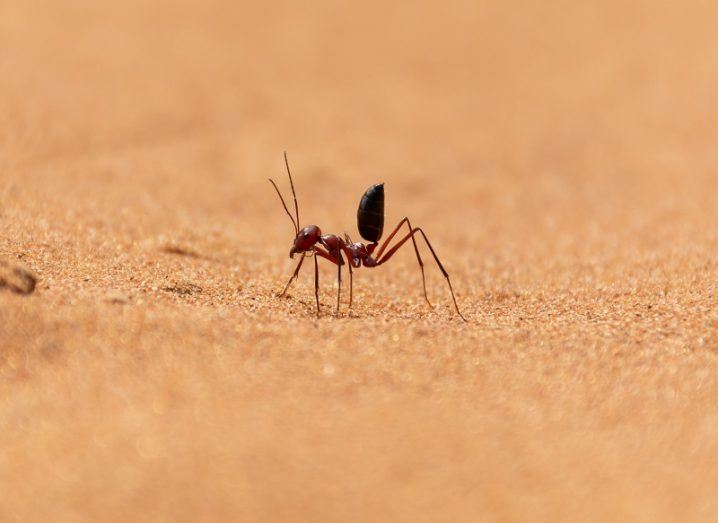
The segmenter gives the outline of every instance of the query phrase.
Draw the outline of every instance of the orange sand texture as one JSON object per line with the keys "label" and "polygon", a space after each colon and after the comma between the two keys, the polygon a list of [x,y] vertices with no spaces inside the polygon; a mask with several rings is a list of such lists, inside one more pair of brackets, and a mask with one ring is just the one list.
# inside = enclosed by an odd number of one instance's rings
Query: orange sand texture
{"label": "orange sand texture", "polygon": [[[718,519],[718,152],[718,43],[713,2],[414,2],[54,1],[9,1],[0,6],[0,261],[37,275],[37,289],[25,296],[6,283],[0,293],[0,521],[706,521]],[[425,228],[450,273],[468,324],[457,320],[443,279],[423,245],[432,310],[423,303],[419,272],[410,246],[384,267],[355,273],[355,306],[334,316],[336,268],[321,263],[322,319],[315,319],[311,260],[286,299],[275,297],[295,267],[287,255],[294,233],[267,179],[271,175],[289,195],[281,155],[286,148],[295,175],[303,224],[317,223],[325,232],[356,234],[356,205],[369,184],[386,182],[387,229],[406,216]]]}

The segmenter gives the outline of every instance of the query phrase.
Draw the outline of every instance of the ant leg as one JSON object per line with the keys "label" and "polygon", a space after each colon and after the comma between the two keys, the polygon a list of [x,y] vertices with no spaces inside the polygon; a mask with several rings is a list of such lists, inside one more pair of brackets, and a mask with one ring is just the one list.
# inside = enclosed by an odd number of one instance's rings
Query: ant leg
{"label": "ant leg", "polygon": [[350,309],[352,305],[353,291],[353,273],[351,261],[350,261],[348,265],[349,269],[350,281],[350,292],[349,307]]}
{"label": "ant leg", "polygon": [[424,239],[448,284],[454,305],[458,314],[463,321],[467,321],[460,311],[455,296],[450,280],[449,275],[442,264],[423,230],[420,228],[411,229],[411,232],[403,238],[381,258],[377,260],[377,265],[380,265],[388,261],[393,255],[409,238],[413,238],[417,232],[421,233]]}
{"label": "ant leg", "polygon": [[[426,287],[424,264],[420,255],[416,241],[413,235],[411,236],[417,260],[419,264],[421,272],[424,297],[428,305],[432,308],[434,307],[428,298]],[[376,255],[377,259],[381,258],[383,252],[396,234],[402,226],[402,225],[406,223],[411,233],[412,229],[413,229],[408,217],[404,217],[399,223],[392,233],[388,237],[380,248]]]}
{"label": "ant leg", "polygon": [[[341,247],[341,249],[344,253],[346,257],[349,271],[350,279],[350,287],[349,308],[351,308],[353,299],[353,261],[354,259],[351,251],[348,247],[348,245],[353,243],[347,232],[344,233],[345,239],[345,243]],[[360,263],[357,259],[357,263],[361,264]]]}
{"label": "ant leg", "polygon": [[304,256],[301,256],[298,264],[292,276],[291,276],[284,289],[278,296],[279,297],[283,297],[286,293],[291,284],[297,277],[304,260]]}
{"label": "ant leg", "polygon": [[317,256],[321,256],[329,261],[338,265],[338,286],[337,309],[337,313],[338,315],[340,302],[341,288],[341,264],[343,264],[343,259],[340,252],[334,253],[327,252],[316,246],[314,250],[315,268],[315,289],[317,296],[317,302],[318,316],[319,314],[318,285],[318,271]]}
{"label": "ant leg", "polygon": [[338,291],[337,298],[336,315],[338,316],[340,308],[341,290],[341,268],[343,261],[343,260],[340,253],[338,256],[339,263],[337,263],[338,271]]}
{"label": "ant leg", "polygon": [[317,310],[317,317],[321,316],[320,315],[319,294],[319,278],[318,263],[316,255],[314,256],[315,274],[315,295]]}

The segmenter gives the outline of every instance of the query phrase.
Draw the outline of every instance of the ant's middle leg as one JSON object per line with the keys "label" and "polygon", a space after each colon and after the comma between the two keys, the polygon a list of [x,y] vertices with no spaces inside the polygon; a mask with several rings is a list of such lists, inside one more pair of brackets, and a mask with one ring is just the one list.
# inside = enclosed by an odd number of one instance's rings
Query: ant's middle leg
{"label": "ant's middle leg", "polygon": [[350,290],[349,303],[349,307],[350,309],[352,305],[353,293],[353,273],[352,264],[350,260],[348,264],[349,269],[350,281]]}
{"label": "ant's middle leg", "polygon": [[[382,254],[393,238],[402,226],[406,223],[410,233],[413,229],[413,228],[407,216],[401,220],[397,226],[387,238],[383,244],[379,249],[376,255],[377,260],[381,259]],[[413,234],[411,234],[411,239],[420,268],[421,272],[424,297],[428,305],[433,308],[433,306],[428,298],[426,285],[424,265],[417,246],[416,240]]]}

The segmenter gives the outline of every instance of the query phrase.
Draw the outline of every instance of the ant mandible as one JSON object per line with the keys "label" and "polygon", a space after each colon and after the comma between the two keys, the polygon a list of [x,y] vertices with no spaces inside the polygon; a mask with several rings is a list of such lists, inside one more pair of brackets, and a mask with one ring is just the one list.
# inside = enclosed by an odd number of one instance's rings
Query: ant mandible
{"label": "ant mandible", "polygon": [[[353,242],[346,232],[343,239],[333,234],[322,234],[318,226],[312,225],[299,229],[299,215],[296,194],[285,151],[284,158],[294,200],[295,218],[290,212],[275,182],[269,179],[277,193],[286,212],[294,226],[296,236],[289,252],[290,259],[298,253],[301,257],[293,273],[279,297],[283,297],[298,274],[306,257],[314,257],[315,294],[318,317],[320,313],[319,296],[319,280],[317,255],[338,266],[338,288],[336,313],[339,313],[341,293],[341,270],[345,263],[342,253],[347,257],[350,277],[350,289],[349,308],[352,304],[353,282],[353,269],[363,266],[368,268],[380,266],[385,263],[411,238],[421,272],[424,296],[429,306],[433,308],[427,294],[423,262],[418,249],[415,236],[420,233],[430,250],[439,268],[446,279],[457,313],[462,320],[467,321],[459,309],[449,277],[422,228],[413,228],[408,218],[403,218],[374,256],[374,252],[382,235],[384,222],[384,184],[375,184],[366,191],[360,202],[357,215],[358,228],[362,237],[370,243]],[[385,252],[388,245],[405,223],[410,231],[398,241],[392,248]]]}

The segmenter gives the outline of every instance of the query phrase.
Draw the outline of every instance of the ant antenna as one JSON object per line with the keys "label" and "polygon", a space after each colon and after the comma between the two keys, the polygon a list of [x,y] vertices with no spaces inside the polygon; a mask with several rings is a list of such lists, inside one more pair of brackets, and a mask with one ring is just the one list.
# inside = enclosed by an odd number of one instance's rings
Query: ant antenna
{"label": "ant antenna", "polygon": [[289,177],[291,187],[293,195],[296,216],[297,232],[299,231],[298,226],[300,222],[299,220],[298,205],[294,186],[290,170],[287,158],[287,154],[284,150],[284,158],[286,167]]}
{"label": "ant antenna", "polygon": [[284,208],[284,209],[292,222],[295,229],[295,233],[298,235],[299,231],[298,226],[288,209],[286,204],[275,182],[270,178],[269,180],[274,187],[279,197]]}

